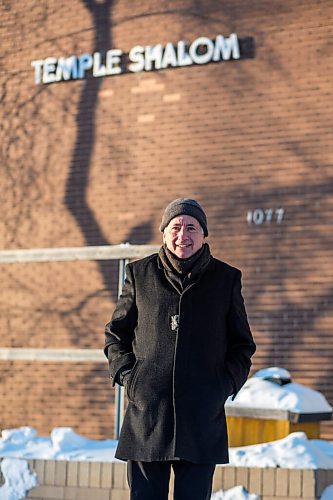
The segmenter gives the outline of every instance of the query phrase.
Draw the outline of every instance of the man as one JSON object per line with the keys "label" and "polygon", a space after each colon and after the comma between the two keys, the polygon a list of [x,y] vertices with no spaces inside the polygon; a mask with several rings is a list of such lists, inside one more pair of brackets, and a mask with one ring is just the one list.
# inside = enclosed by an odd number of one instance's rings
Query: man
{"label": "man", "polygon": [[240,271],[212,257],[205,239],[208,235],[207,218],[200,204],[193,199],[181,198],[173,201],[166,207],[160,228],[163,233],[163,245],[158,253],[127,265],[124,288],[111,320],[106,327],[105,353],[109,360],[110,374],[114,382],[125,386],[129,402],[116,453],[117,458],[128,461],[128,478],[132,499],[145,500],[167,500],[171,466],[175,473],[174,500],[209,500],[211,495],[213,475],[216,463],[228,463],[228,447],[224,403],[230,395],[235,395],[247,379],[255,347],[247,319],[241,292],[241,275]]}

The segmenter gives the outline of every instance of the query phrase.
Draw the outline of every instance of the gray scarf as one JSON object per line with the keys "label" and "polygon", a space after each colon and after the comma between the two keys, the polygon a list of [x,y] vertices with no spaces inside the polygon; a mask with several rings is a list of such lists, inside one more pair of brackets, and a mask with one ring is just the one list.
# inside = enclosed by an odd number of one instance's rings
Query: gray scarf
{"label": "gray scarf", "polygon": [[159,255],[160,260],[164,268],[168,278],[175,286],[181,292],[191,283],[195,281],[205,270],[210,262],[211,256],[209,246],[206,242],[196,253],[187,259],[180,259],[174,254],[164,245],[160,248]]}

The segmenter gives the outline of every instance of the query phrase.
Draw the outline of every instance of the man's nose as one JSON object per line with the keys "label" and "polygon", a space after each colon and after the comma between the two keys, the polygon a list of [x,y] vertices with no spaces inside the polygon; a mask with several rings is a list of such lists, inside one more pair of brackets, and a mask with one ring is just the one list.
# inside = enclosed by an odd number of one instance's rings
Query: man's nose
{"label": "man's nose", "polygon": [[185,226],[181,226],[179,230],[179,231],[178,235],[181,236],[187,235],[186,234],[186,230]]}

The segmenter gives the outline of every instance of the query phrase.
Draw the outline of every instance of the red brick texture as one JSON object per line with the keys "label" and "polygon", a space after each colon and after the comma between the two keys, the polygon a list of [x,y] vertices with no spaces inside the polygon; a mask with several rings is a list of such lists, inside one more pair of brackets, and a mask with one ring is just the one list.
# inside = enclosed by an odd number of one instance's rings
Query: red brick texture
{"label": "red brick texture", "polygon": [[[333,404],[332,227],[332,162],[333,60],[331,46],[333,27],[333,4],[327,0],[276,2],[235,0],[198,2],[174,0],[165,5],[155,1],[125,2],[12,0],[1,4],[1,152],[2,180],[0,188],[0,249],[118,244],[122,242],[156,244],[161,238],[158,227],[163,209],[170,200],[180,196],[192,196],[204,205],[208,216],[212,254],[242,269],[247,310],[258,348],[254,361],[254,370],[267,366],[282,366],[290,370],[294,380],[320,390]],[[62,347],[103,348],[103,328],[115,305],[117,280],[115,263],[64,263],[44,264],[1,264],[0,321],[1,347]],[[95,437],[112,437],[114,394],[107,377],[107,365],[37,363],[0,361],[1,380],[0,399],[1,428],[28,424],[47,434],[54,426],[71,425],[78,432]],[[178,68],[40,85],[34,84],[33,60],[120,48],[126,53],[135,45],[154,45],[232,33],[255,40],[255,52],[252,58]],[[322,434],[333,439],[333,426],[325,423]]]}

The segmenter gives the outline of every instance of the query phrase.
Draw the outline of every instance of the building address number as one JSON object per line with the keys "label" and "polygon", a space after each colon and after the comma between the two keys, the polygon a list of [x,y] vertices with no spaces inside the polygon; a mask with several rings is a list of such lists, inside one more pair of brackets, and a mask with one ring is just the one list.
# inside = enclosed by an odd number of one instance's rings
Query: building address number
{"label": "building address number", "polygon": [[277,209],[267,208],[269,209],[255,208],[257,209],[247,211],[247,220],[248,224],[260,225],[264,223],[275,223],[280,224],[283,220],[285,212],[284,208],[275,208]]}

